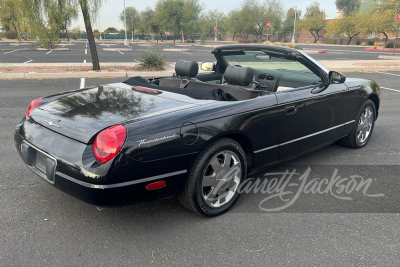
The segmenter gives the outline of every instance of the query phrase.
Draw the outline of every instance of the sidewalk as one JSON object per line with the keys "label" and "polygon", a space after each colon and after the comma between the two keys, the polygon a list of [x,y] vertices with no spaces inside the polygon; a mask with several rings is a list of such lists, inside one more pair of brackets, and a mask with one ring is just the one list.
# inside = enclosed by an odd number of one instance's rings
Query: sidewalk
{"label": "sidewalk", "polygon": [[[91,70],[92,63],[31,63],[27,64],[21,63],[0,63],[0,79],[35,79],[76,78],[117,77],[132,77],[136,76],[149,77],[156,77],[171,76],[174,72],[174,63],[169,63],[170,66],[165,71],[138,71],[132,70],[138,63],[100,63],[102,70],[96,71]],[[329,70],[344,72],[363,72],[386,71],[400,71],[400,58],[393,60],[364,60],[360,61],[346,60],[323,60],[319,62]],[[42,73],[37,70],[42,68]]]}

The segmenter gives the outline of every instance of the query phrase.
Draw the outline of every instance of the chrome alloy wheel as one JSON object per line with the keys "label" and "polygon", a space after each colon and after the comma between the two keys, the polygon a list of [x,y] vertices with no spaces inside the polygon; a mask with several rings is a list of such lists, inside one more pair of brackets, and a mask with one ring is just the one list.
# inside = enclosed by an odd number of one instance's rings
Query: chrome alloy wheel
{"label": "chrome alloy wheel", "polygon": [[214,155],[210,162],[208,164],[203,174],[202,185],[202,195],[207,205],[213,208],[217,208],[222,206],[230,201],[234,197],[240,182],[242,173],[242,165],[237,154],[232,151],[225,150]]}
{"label": "chrome alloy wheel", "polygon": [[356,131],[356,140],[359,145],[363,145],[368,139],[371,133],[374,121],[373,109],[369,106],[367,106],[362,113],[358,122],[357,130]]}

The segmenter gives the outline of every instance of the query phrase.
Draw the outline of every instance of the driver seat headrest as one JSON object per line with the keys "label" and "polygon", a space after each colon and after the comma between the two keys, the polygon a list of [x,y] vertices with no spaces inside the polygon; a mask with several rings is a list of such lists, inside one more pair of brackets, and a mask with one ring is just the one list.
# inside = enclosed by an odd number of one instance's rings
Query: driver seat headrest
{"label": "driver seat headrest", "polygon": [[224,78],[228,84],[239,86],[248,86],[254,79],[255,74],[255,70],[249,67],[241,67],[230,65],[226,68],[224,75]]}
{"label": "driver seat headrest", "polygon": [[175,72],[178,77],[188,77],[192,78],[197,76],[199,70],[199,66],[197,62],[193,61],[190,61],[178,60],[175,66]]}

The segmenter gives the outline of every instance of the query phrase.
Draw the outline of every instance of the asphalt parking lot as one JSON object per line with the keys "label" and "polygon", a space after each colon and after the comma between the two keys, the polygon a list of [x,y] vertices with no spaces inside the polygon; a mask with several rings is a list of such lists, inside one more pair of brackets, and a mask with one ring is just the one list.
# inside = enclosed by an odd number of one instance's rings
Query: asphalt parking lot
{"label": "asphalt parking lot", "polygon": [[[382,73],[346,73],[347,77],[371,78],[377,81],[383,89],[380,113],[370,143],[364,148],[356,151],[334,144],[285,164],[291,166],[348,166],[356,169],[364,176],[375,179],[370,193],[383,193],[387,197],[362,203],[358,200],[331,202],[328,196],[324,205],[316,195],[308,196],[298,201],[289,209],[278,213],[261,211],[258,205],[261,195],[243,195],[232,210],[216,218],[208,219],[200,217],[186,210],[174,199],[165,200],[118,208],[99,208],[82,202],[59,191],[37,177],[23,164],[16,151],[13,142],[13,133],[15,126],[25,114],[28,102],[39,97],[80,88],[81,79],[27,80],[0,80],[0,140],[4,141],[0,149],[0,189],[1,195],[0,218],[1,227],[0,266],[217,266],[221,265],[242,266],[343,266],[358,265],[399,266],[400,236],[398,198],[395,193],[399,187],[400,139],[400,72],[386,72]],[[86,79],[85,87],[114,82],[122,82],[122,78],[109,79]],[[349,209],[329,209],[333,205],[343,205]],[[267,170],[253,176],[262,178]]]}
{"label": "asphalt parking lot", "polygon": [[[54,50],[50,51],[36,50],[37,47],[28,45],[18,45],[11,43],[0,42],[0,63],[76,63],[91,62],[90,50],[86,43],[61,43],[58,47],[66,50]],[[367,51],[363,49],[365,47],[341,46],[316,45],[298,44],[304,49],[326,51],[324,54],[313,54],[312,56],[318,60],[378,60],[380,55],[392,55],[394,52],[386,51]],[[139,60],[148,47],[146,44],[135,43],[125,47],[122,43],[97,42],[97,48],[100,62],[118,63],[119,62],[135,62]],[[215,57],[210,53],[213,48],[199,45],[188,46],[171,45],[156,46],[163,50],[167,60],[171,62],[175,62],[179,59],[188,60],[193,60],[198,62],[213,61]],[[109,51],[110,49],[115,51]]]}
{"label": "asphalt parking lot", "polygon": [[[85,43],[62,44],[58,47],[69,50],[56,50],[50,51],[36,50],[36,48],[29,45],[12,45],[0,42],[0,63],[82,63],[85,61],[91,64],[91,56],[89,46]],[[97,48],[100,62],[134,62],[140,59],[141,55],[149,48],[144,44],[133,44],[126,46],[120,43],[97,43]],[[163,45],[158,48],[163,49],[167,60],[175,63],[178,59],[193,60],[201,62],[209,60],[211,61],[215,59],[211,53],[212,48],[199,46],[181,46]],[[155,47],[156,45],[151,46]]]}

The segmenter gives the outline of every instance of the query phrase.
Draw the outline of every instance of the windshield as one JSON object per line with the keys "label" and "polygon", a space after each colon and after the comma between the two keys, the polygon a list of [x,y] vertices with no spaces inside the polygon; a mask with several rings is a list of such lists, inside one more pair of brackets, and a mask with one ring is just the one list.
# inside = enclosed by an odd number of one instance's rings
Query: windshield
{"label": "windshield", "polygon": [[288,70],[308,72],[312,72],[305,66],[296,60],[292,60],[267,54],[266,52],[258,51],[239,51],[241,52],[226,53],[222,56],[229,65],[235,65],[245,67],[249,67],[253,68],[257,70]]}

